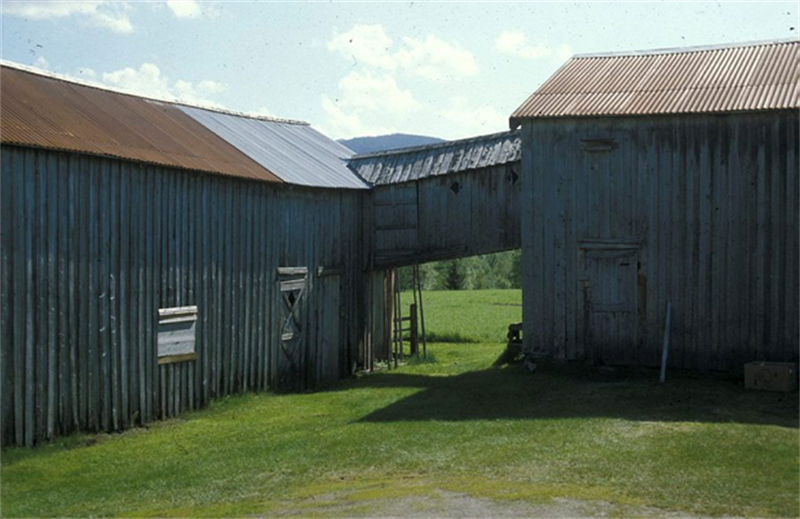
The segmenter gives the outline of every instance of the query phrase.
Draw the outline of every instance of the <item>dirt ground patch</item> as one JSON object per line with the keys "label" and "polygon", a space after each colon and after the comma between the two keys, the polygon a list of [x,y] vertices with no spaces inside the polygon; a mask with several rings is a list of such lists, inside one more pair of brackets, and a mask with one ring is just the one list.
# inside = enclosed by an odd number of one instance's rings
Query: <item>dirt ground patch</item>
{"label": "dirt ground patch", "polygon": [[462,493],[438,489],[427,495],[414,495],[378,500],[351,502],[344,501],[334,494],[311,498],[299,506],[295,503],[274,514],[280,517],[363,517],[389,519],[455,518],[460,519],[483,518],[551,517],[555,518],[610,517],[672,518],[685,517],[687,515],[651,507],[615,505],[607,502],[556,498],[540,505],[517,500],[512,501],[478,498]]}

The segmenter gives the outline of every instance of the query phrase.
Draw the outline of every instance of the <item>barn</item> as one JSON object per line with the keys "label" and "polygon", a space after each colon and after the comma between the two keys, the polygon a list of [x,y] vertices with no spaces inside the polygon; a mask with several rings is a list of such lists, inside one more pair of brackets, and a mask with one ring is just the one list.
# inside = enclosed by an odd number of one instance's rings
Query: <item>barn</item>
{"label": "barn", "polygon": [[502,132],[493,134],[435,144],[351,157],[348,162],[351,169],[371,185],[365,215],[365,226],[371,255],[368,261],[371,269],[401,266],[471,256],[520,248],[520,132]]}
{"label": "barn", "polygon": [[799,41],[774,41],[739,45],[576,56],[569,60],[511,115],[510,126],[522,132],[522,217],[524,333],[527,352],[562,360],[586,360],[609,365],[659,365],[668,303],[672,308],[668,365],[681,368],[721,370],[739,369],[747,361],[798,361],[798,299],[798,110],[800,103],[797,62],[800,57]]}
{"label": "barn", "polygon": [[510,131],[435,144],[354,156],[348,160],[349,167],[372,186],[364,202],[363,237],[370,277],[369,301],[373,304],[368,314],[373,317],[370,328],[374,334],[366,344],[369,352],[368,362],[377,358],[388,359],[391,355],[393,319],[402,315],[405,309],[395,310],[392,295],[395,290],[411,288],[397,286],[396,268],[434,261],[452,259],[520,248],[521,181],[520,176],[520,132]]}
{"label": "barn", "polygon": [[72,82],[4,63],[2,79],[2,264],[2,444],[33,444],[74,431],[112,431],[174,415],[232,393],[262,389],[293,390],[314,387],[349,374],[363,361],[365,342],[370,338],[366,267],[361,240],[362,212],[368,186],[345,165],[352,152],[301,122],[254,117],[137,97]]}
{"label": "barn", "polygon": [[530,354],[613,365],[658,365],[668,304],[671,308],[671,367],[729,370],[751,360],[798,361],[798,107],[798,41],[779,41],[745,45],[573,57],[512,114],[511,131],[416,148],[359,156],[302,122],[254,116],[134,96],[4,63],[0,74],[2,163],[0,171],[0,337],[2,444],[32,445],[75,431],[116,431],[205,406],[212,399],[247,391],[313,389],[389,358],[396,267],[523,247],[524,346]]}

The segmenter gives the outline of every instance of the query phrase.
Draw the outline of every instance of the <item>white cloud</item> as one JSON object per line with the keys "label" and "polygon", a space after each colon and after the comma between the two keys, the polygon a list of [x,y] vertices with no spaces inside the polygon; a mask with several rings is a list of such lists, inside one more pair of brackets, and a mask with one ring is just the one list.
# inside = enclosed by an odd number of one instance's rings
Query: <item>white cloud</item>
{"label": "white cloud", "polygon": [[380,24],[370,25],[363,25],[357,24],[349,31],[335,36],[328,44],[328,49],[340,53],[343,57],[355,60],[354,64],[361,64],[391,70],[395,68],[395,62],[389,50],[393,43]]}
{"label": "white cloud", "polygon": [[440,117],[451,123],[457,125],[458,129],[466,135],[484,134],[503,131],[507,129],[507,115],[501,113],[494,107],[490,105],[476,106],[471,106],[467,99],[463,97],[456,97],[451,99],[450,108],[443,110],[439,112]]}
{"label": "white cloud", "polygon": [[334,100],[327,96],[322,97],[323,110],[326,114],[325,129],[332,134],[340,138],[369,134],[373,135],[396,131],[391,127],[387,126],[385,122],[388,117],[403,117],[420,109],[421,105],[410,91],[400,88],[393,77],[387,73],[361,72],[353,71],[338,82],[338,94]]}
{"label": "white cloud", "polygon": [[478,67],[474,55],[454,42],[450,43],[442,40],[431,34],[421,40],[409,37],[402,38],[402,43],[395,51],[393,42],[380,24],[370,25],[361,25],[357,24],[349,31],[335,36],[328,44],[329,49],[352,61],[354,66],[359,65],[389,71],[401,69],[410,75],[434,81],[472,76],[478,73]]}
{"label": "white cloud", "polygon": [[128,2],[110,1],[72,1],[61,0],[57,1],[3,2],[2,7],[3,14],[35,20],[48,20],[64,18],[75,16],[83,20],[89,25],[105,28],[120,33],[129,33],[133,31],[133,26],[128,15],[131,8]]}
{"label": "white cloud", "polygon": [[167,0],[166,2],[167,6],[177,18],[198,18],[201,14],[201,10],[199,4],[193,0]]}
{"label": "white cloud", "polygon": [[206,94],[214,94],[223,92],[227,88],[224,84],[216,81],[210,80],[201,80],[198,84],[198,90]]}
{"label": "white cloud", "polygon": [[562,61],[568,59],[572,54],[572,50],[568,44],[562,44],[556,48],[552,46],[530,42],[525,34],[521,31],[503,31],[495,41],[495,49],[500,53],[512,55],[528,59],[537,59],[555,57]]}
{"label": "white cloud", "polygon": [[270,109],[266,106],[262,105],[256,109],[248,112],[250,114],[257,116],[272,117],[276,117]]}
{"label": "white cloud", "polygon": [[144,63],[137,69],[128,67],[112,72],[102,74],[102,80],[104,84],[132,94],[168,100],[175,100],[188,103],[214,107],[221,107],[223,106],[209,97],[215,94],[225,90],[225,85],[216,81],[204,80],[194,83],[180,79],[173,82],[167,77],[163,75],[157,65],[150,63]]}
{"label": "white cloud", "polygon": [[320,127],[321,131],[330,137],[338,139],[360,136],[389,134],[397,131],[395,128],[378,123],[368,122],[363,119],[362,115],[355,111],[346,111],[334,101],[327,96],[322,95],[322,108],[326,115],[326,121]]}
{"label": "white cloud", "polygon": [[431,81],[438,81],[477,75],[478,71],[478,66],[472,53],[462,48],[456,43],[449,43],[429,34],[424,40],[420,40],[407,37],[403,39],[404,47],[397,52],[394,57],[398,65],[410,73]]}
{"label": "white cloud", "polygon": [[479,69],[474,55],[456,42],[445,41],[432,34],[422,38],[403,37],[396,45],[380,24],[368,25],[356,24],[348,31],[334,36],[328,43],[328,49],[350,61],[355,68],[339,81],[336,94],[321,96],[322,106],[325,118],[321,128],[337,138],[390,133],[398,131],[396,127],[408,126],[411,116],[416,116],[423,112],[449,125],[454,122],[479,129],[501,122],[500,130],[504,125],[504,117],[491,107],[472,108],[467,115],[456,114],[461,105],[444,112],[432,106],[425,107],[409,89],[403,87],[401,82],[416,78],[432,81],[458,80],[478,74]]}
{"label": "white cloud", "polygon": [[78,76],[88,79],[92,79],[96,78],[97,74],[93,69],[85,67],[78,69]]}
{"label": "white cloud", "polygon": [[567,44],[561,44],[556,51],[556,55],[559,61],[565,61],[572,57],[574,53],[572,48]]}
{"label": "white cloud", "polygon": [[39,56],[34,62],[34,66],[41,69],[46,70],[50,69],[50,64],[48,60],[44,57],[43,56]]}
{"label": "white cloud", "polygon": [[338,83],[339,93],[339,98],[344,106],[362,111],[405,113],[418,109],[420,105],[411,92],[400,88],[392,76],[385,74],[376,75],[371,72],[351,72]]}

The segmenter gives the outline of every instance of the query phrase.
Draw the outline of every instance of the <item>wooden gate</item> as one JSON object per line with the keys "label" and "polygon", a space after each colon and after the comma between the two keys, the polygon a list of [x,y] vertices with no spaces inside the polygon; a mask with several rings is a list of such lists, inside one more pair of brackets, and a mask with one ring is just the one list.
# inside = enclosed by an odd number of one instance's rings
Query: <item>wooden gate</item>
{"label": "wooden gate", "polygon": [[589,247],[582,249],[584,310],[584,339],[588,353],[592,355],[595,361],[611,365],[623,365],[636,363],[638,356],[637,266],[638,250],[635,246],[619,245],[613,248]]}

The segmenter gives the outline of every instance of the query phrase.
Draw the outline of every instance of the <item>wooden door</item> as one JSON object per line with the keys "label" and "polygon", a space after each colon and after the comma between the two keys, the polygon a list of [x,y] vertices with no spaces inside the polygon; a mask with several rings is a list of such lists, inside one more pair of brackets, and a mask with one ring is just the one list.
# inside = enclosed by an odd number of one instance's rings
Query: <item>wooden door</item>
{"label": "wooden door", "polygon": [[584,284],[585,338],[590,353],[596,361],[610,365],[619,365],[634,364],[638,357],[637,264],[638,251],[634,249],[613,250],[594,249],[583,251],[585,280]]}
{"label": "wooden door", "polygon": [[276,389],[289,391],[303,389],[305,372],[304,351],[307,346],[305,311],[304,313],[308,271],[306,267],[278,268],[278,327],[277,376]]}

